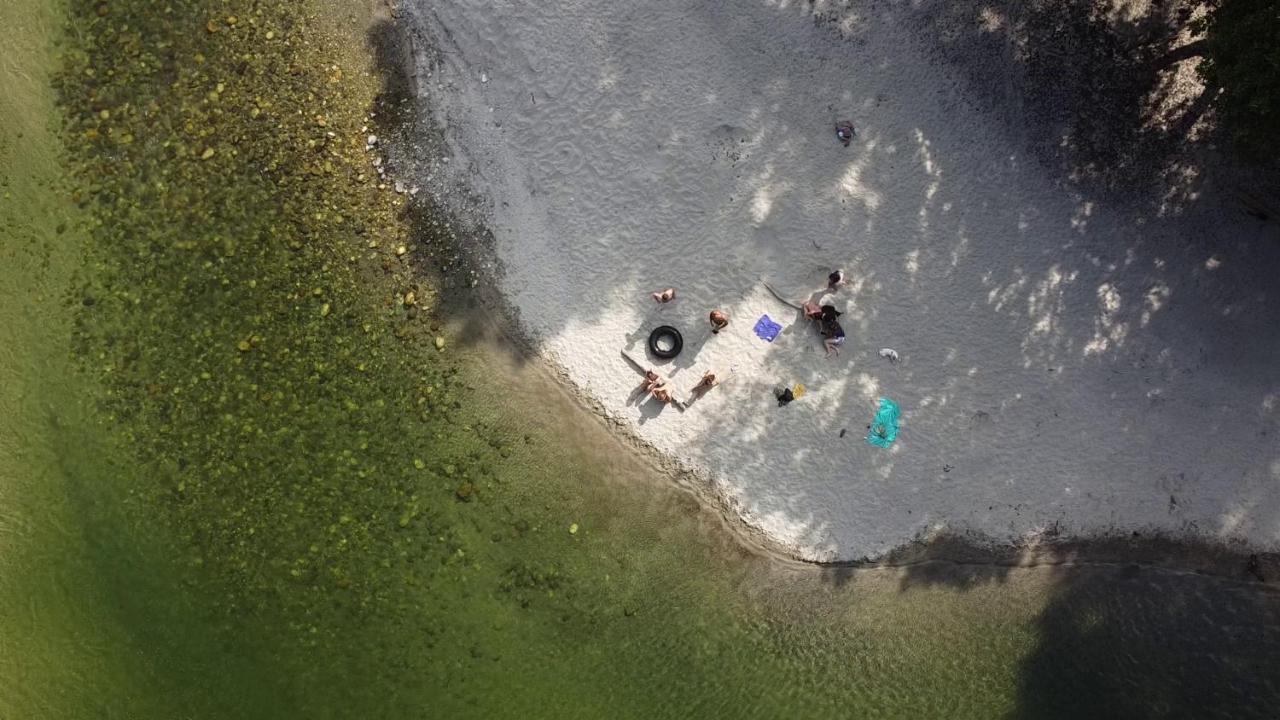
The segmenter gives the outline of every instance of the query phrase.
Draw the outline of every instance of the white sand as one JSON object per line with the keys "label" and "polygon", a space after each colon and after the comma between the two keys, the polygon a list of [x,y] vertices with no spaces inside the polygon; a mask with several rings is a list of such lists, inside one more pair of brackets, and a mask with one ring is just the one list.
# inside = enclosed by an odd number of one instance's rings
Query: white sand
{"label": "white sand", "polygon": [[[1280,546],[1280,322],[1276,230],[1209,196],[1180,216],[1160,217],[1075,198],[999,121],[966,97],[962,81],[901,19],[909,9],[890,3],[816,23],[810,2],[415,0],[404,10],[441,45],[445,67],[417,78],[448,124],[464,179],[487,199],[507,296],[546,355],[641,437],[711,478],[711,492],[797,556],[823,560],[872,557],[943,528],[996,542],[1145,531]],[[649,329],[667,321],[683,328],[687,347],[673,363],[654,362],[684,392],[707,369],[734,372],[732,379],[684,412],[632,400],[639,375],[619,355],[625,347],[640,355]],[[817,291],[835,266],[847,271],[844,353],[827,360],[816,333],[765,291],[761,279],[798,298]],[[880,395],[900,402],[905,417],[900,438],[887,452],[862,441]],[[755,338],[750,327],[763,312],[789,326],[773,345]],[[776,407],[772,386],[803,381],[809,393],[786,408]],[[710,341],[706,315],[713,306],[726,309],[734,322]],[[848,150],[835,141],[832,123],[847,117],[859,132]],[[670,285],[680,290],[677,302],[658,308],[648,294]],[[902,354],[896,366],[876,355],[883,346]]]}

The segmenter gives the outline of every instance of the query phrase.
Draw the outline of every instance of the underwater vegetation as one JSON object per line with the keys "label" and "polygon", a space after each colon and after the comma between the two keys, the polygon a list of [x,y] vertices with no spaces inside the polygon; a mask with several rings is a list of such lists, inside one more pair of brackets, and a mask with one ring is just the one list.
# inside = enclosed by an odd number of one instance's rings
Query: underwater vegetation
{"label": "underwater vegetation", "polygon": [[57,83],[76,184],[74,198],[88,217],[89,258],[77,296],[75,351],[80,367],[100,381],[99,407],[148,470],[131,490],[130,501],[144,514],[155,512],[181,537],[190,563],[222,580],[219,602],[228,615],[274,607],[294,619],[299,640],[311,644],[333,629],[309,618],[317,605],[372,615],[399,601],[390,589],[431,583],[436,575],[469,562],[455,526],[458,506],[484,496],[493,463],[515,441],[498,430],[456,420],[467,393],[434,308],[437,296],[415,265],[450,238],[410,235],[405,197],[391,190],[372,168],[366,146],[378,84],[365,68],[351,66],[324,22],[306,3],[117,1],[73,3],[73,45]]}

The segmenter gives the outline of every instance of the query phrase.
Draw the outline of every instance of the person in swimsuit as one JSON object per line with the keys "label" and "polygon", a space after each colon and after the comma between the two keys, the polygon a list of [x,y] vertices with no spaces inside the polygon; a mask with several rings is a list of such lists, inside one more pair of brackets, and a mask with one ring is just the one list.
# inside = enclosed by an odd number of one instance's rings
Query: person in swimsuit
{"label": "person in swimsuit", "polygon": [[710,320],[713,334],[717,334],[729,324],[729,317],[723,310],[715,309],[710,312]]}
{"label": "person in swimsuit", "polygon": [[661,377],[656,371],[650,369],[645,372],[644,389],[646,393],[651,391],[654,387],[662,382]]}
{"label": "person in swimsuit", "polygon": [[701,395],[705,393],[720,383],[714,372],[708,370],[702,377],[698,383],[692,390],[693,393]]}
{"label": "person in swimsuit", "polygon": [[841,269],[836,269],[829,274],[828,279],[828,290],[834,292],[844,282],[844,271]]}
{"label": "person in swimsuit", "polygon": [[673,288],[668,288],[661,291],[652,293],[652,296],[655,301],[661,304],[667,303],[674,299],[676,295],[676,290]]}
{"label": "person in swimsuit", "polygon": [[674,398],[669,387],[664,380],[661,380],[649,391],[652,396],[664,404],[669,404],[673,402]]}
{"label": "person in swimsuit", "polygon": [[839,353],[838,347],[843,344],[845,337],[845,333],[839,323],[835,321],[831,321],[824,327],[824,347],[828,357],[833,351],[838,357]]}

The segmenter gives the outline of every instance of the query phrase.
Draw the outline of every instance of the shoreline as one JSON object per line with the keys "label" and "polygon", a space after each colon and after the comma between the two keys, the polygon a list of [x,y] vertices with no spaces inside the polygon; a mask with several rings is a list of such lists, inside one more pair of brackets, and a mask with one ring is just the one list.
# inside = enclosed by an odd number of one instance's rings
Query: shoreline
{"label": "shoreline", "polygon": [[612,416],[599,401],[573,382],[569,374],[552,359],[540,354],[536,345],[521,331],[514,316],[503,310],[505,300],[497,293],[472,288],[485,312],[483,317],[491,333],[501,336],[501,344],[514,347],[513,353],[538,364],[540,369],[571,401],[669,480],[678,489],[690,492],[705,512],[715,516],[723,529],[743,548],[771,562],[822,571],[892,571],[930,565],[1016,569],[1133,566],[1239,581],[1270,588],[1280,587],[1280,552],[1259,551],[1239,543],[1154,535],[1067,537],[1023,544],[1001,543],[991,538],[942,533],[932,538],[911,540],[876,558],[830,561],[808,559],[749,523],[716,495],[704,473],[686,466],[637,434],[624,422]]}
{"label": "shoreline", "polygon": [[[516,337],[581,404],[646,454],[679,483],[693,489],[707,508],[724,518],[748,544],[764,548],[768,552],[827,567],[885,567],[916,562],[980,556],[995,564],[1052,564],[1074,561],[1083,555],[1105,558],[1129,558],[1165,567],[1171,555],[1183,554],[1200,558],[1184,566],[1199,571],[1225,563],[1240,565],[1249,563],[1249,556],[1256,556],[1265,576],[1274,578],[1277,554],[1265,541],[1242,545],[1238,538],[1212,538],[1192,533],[1181,535],[1160,527],[1121,528],[1110,532],[1086,532],[1075,534],[1070,528],[1057,538],[1056,522],[1045,526],[1042,532],[1012,542],[990,533],[949,529],[918,531],[915,536],[876,551],[835,559],[772,533],[743,509],[742,501],[716,482],[714,473],[644,436],[633,423],[620,416],[619,409],[602,402],[591,380],[575,376],[574,371],[563,362],[562,354],[533,338],[544,335],[524,322],[520,305],[499,289],[506,280],[503,270],[492,270],[493,279],[482,283],[487,303],[509,317],[512,328],[507,337]],[[465,101],[458,98],[464,79],[456,66],[442,81],[453,95],[451,107],[436,112],[457,122]],[[436,73],[439,69],[416,64],[407,70],[411,75]],[[478,157],[467,155],[458,158],[472,168],[470,179],[474,182]],[[409,20],[401,17],[396,24],[400,32],[423,32],[421,26],[408,31]],[[469,178],[467,174],[441,172],[453,184]],[[1141,533],[1144,547],[1135,552],[1131,533]],[[478,217],[473,210],[469,219],[474,223],[493,219]],[[417,102],[441,99],[425,92]],[[500,267],[504,258],[494,249],[493,256]],[[419,91],[431,81],[419,79]],[[490,201],[507,203],[505,197],[494,197]],[[512,232],[499,226],[493,233]],[[477,127],[462,131],[475,135]],[[459,138],[449,138],[457,149]],[[482,75],[482,85],[492,79]],[[476,86],[464,92],[475,93]],[[442,172],[438,165],[431,171]]]}

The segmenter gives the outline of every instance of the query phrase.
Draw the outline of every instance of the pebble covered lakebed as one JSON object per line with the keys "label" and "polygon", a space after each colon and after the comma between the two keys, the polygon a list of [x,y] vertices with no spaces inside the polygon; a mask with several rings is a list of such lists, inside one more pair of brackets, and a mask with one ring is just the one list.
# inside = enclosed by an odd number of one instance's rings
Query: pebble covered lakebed
{"label": "pebble covered lakebed", "polygon": [[425,194],[412,202],[372,165],[369,135],[395,136],[388,79],[373,69],[366,45],[374,9],[333,2],[16,0],[0,12],[22,41],[5,50],[0,107],[13,121],[0,128],[3,373],[0,460],[0,716],[29,718],[412,717],[1268,717],[1275,702],[1276,596],[1254,583],[1131,566],[1024,568],[928,564],[890,571],[794,565],[753,549],[576,403],[537,364],[508,349],[473,311],[452,259],[465,238]]}

